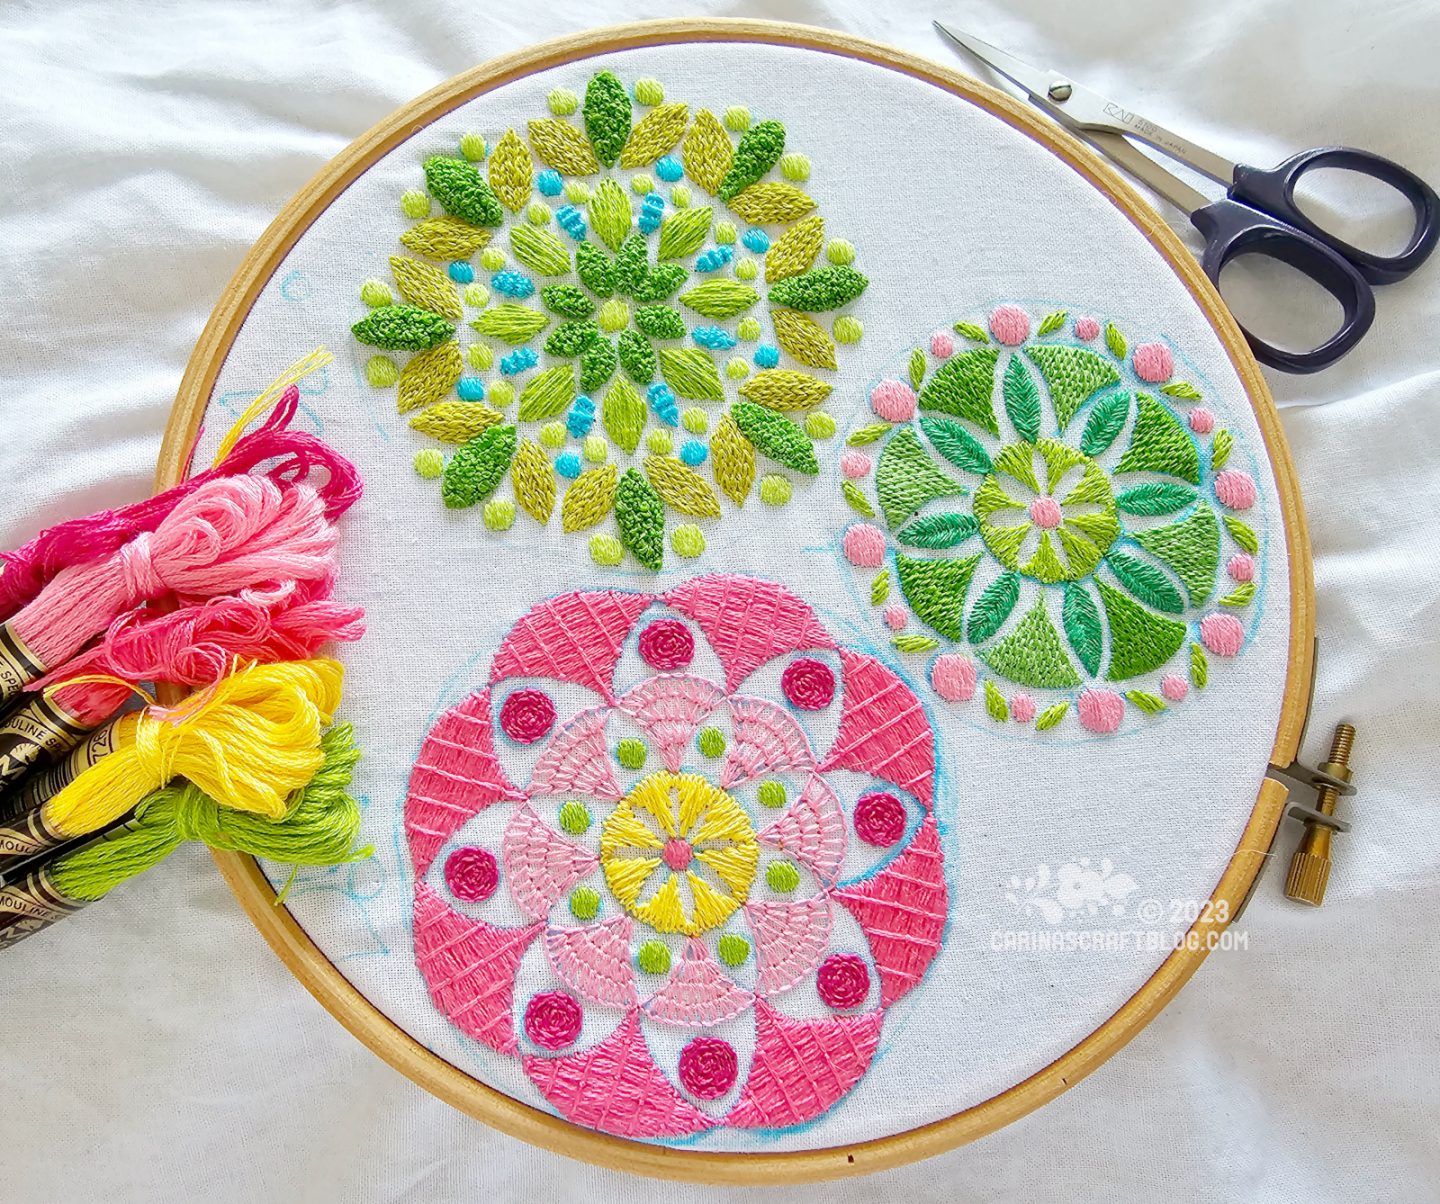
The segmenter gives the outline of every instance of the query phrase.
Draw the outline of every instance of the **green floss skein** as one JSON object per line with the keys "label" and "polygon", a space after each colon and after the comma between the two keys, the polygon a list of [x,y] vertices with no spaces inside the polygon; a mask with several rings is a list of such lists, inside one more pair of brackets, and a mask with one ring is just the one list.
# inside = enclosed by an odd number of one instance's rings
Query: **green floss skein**
{"label": "green floss skein", "polygon": [[193,784],[181,782],[156,790],[138,805],[134,816],[122,829],[55,861],[45,870],[55,889],[74,901],[94,902],[122,882],[154,866],[187,841],[201,842],[213,848],[240,852],[295,865],[328,865],[364,859],[374,851],[370,846],[355,848],[360,826],[360,809],[348,790],[360,752],[354,743],[352,725],[335,724],[322,737],[323,764],[309,783],[292,795],[284,818],[277,821],[221,807]]}

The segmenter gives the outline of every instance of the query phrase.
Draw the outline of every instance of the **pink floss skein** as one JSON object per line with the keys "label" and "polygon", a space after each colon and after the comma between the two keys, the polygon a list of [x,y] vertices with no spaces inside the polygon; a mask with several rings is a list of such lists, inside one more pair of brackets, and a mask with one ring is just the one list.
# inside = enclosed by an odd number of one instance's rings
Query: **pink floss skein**
{"label": "pink floss skein", "polygon": [[[268,461],[277,460],[263,474],[279,483],[312,483],[324,502],[326,517],[333,521],[357,500],[362,492],[359,476],[351,462],[311,434],[286,429],[296,414],[301,394],[294,384],[285,391],[263,425],[239,440],[220,464],[161,493],[132,505],[57,524],[20,548],[0,555],[0,620],[7,619],[33,600],[51,579],[66,568],[108,557],[140,534],[154,530],[182,499],[213,480],[245,474]],[[320,469],[320,482],[312,480]]]}
{"label": "pink floss skein", "polygon": [[[173,594],[215,597],[265,583],[327,579],[336,571],[336,532],[325,517],[321,497],[307,485],[281,487],[268,478],[247,475],[210,480],[178,503],[153,531],[140,534],[105,560],[64,569],[6,625],[11,635],[26,647],[32,659],[48,669],[68,659],[125,611],[144,601]],[[0,687],[0,701],[18,692],[14,686]]]}

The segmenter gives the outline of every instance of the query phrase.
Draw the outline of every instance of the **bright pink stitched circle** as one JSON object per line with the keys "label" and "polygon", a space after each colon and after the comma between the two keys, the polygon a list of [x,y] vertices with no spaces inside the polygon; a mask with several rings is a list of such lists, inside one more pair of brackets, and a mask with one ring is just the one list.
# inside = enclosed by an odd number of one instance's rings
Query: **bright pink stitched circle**
{"label": "bright pink stitched circle", "polygon": [[825,708],[833,701],[836,683],[833,671],[823,662],[813,658],[799,658],[789,664],[782,674],[781,685],[786,698],[795,707],[802,710],[817,711]]}
{"label": "bright pink stitched circle", "polygon": [[493,853],[488,850],[474,846],[465,846],[452,851],[445,861],[444,875],[448,888],[455,897],[466,902],[483,902],[495,892],[499,881],[498,863]]}
{"label": "bright pink stitched circle", "polygon": [[738,1073],[738,1059],[732,1046],[722,1039],[713,1037],[697,1037],[690,1041],[680,1052],[678,1071],[681,1083],[690,1094],[698,1099],[711,1100],[721,1098],[734,1086]]}
{"label": "bright pink stitched circle", "polygon": [[642,631],[638,643],[640,655],[653,668],[660,671],[683,669],[692,663],[695,651],[695,643],[693,635],[685,624],[675,619],[662,619],[651,623]]}
{"label": "bright pink stitched circle", "polygon": [[500,713],[500,723],[502,730],[510,739],[522,744],[532,744],[547,735],[555,725],[557,714],[556,708],[549,696],[540,690],[522,689],[510,694],[502,705]]}
{"label": "bright pink stitched circle", "polygon": [[863,1003],[869,991],[870,978],[868,967],[859,955],[837,953],[826,958],[817,971],[817,988],[821,999],[828,1006],[837,1010],[854,1008]]}
{"label": "bright pink stitched circle", "polygon": [[891,847],[903,837],[907,824],[906,810],[902,802],[889,792],[877,791],[862,795],[856,802],[854,813],[854,825],[857,836],[866,843],[876,847],[885,848]]}
{"label": "bright pink stitched circle", "polygon": [[665,844],[662,851],[662,856],[667,866],[678,873],[687,870],[693,858],[693,850],[691,844],[687,841],[678,837],[672,837]]}
{"label": "bright pink stitched circle", "polygon": [[525,1031],[530,1040],[543,1049],[558,1050],[573,1044],[580,1034],[583,1021],[583,1015],[580,1003],[569,993],[561,991],[548,991],[535,994],[527,1004],[524,1016]]}

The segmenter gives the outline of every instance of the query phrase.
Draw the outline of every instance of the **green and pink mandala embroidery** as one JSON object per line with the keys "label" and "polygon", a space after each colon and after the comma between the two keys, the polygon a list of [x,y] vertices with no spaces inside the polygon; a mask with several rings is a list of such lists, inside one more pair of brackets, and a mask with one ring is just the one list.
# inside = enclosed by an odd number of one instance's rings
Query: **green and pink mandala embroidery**
{"label": "green and pink mandala embroidery", "polygon": [[827,238],[824,220],[806,189],[810,160],[788,148],[784,126],[735,105],[722,115],[666,99],[658,81],[639,80],[630,91],[609,71],[591,77],[583,98],[563,88],[550,93],[549,113],[490,142],[478,133],[423,161],[424,188],[405,192],[401,208],[413,221],[389,261],[393,283],[372,279],[359,292],[369,312],[352,326],[370,386],[395,392],[397,410],[428,444],[414,454],[417,474],[436,482],[446,507],[479,507],[486,527],[499,533],[530,522],[584,535],[595,563],[661,569],[667,552],[693,559],[706,547],[705,526],[750,503],[781,507],[819,468],[814,441],[833,436],[836,422],[823,410],[840,347],[858,341],[863,329],[847,308],[868,286],[849,241]]}
{"label": "green and pink mandala embroidery", "polygon": [[1174,378],[1175,354],[1163,341],[1130,346],[1117,326],[1057,310],[1035,320],[1022,307],[1006,304],[993,311],[985,325],[962,321],[905,355],[899,372],[872,385],[868,417],[850,433],[840,463],[844,499],[863,519],[845,529],[840,546],[849,564],[868,575],[868,594],[900,653],[924,658],[932,689],[946,702],[980,704],[993,721],[1049,730],[1069,721],[1094,734],[1113,734],[1131,713],[1151,717],[1182,703],[1208,683],[1211,661],[1243,652],[1260,585],[1260,538],[1249,515],[1259,499],[1254,474],[1229,464],[1236,444],[1194,385]]}

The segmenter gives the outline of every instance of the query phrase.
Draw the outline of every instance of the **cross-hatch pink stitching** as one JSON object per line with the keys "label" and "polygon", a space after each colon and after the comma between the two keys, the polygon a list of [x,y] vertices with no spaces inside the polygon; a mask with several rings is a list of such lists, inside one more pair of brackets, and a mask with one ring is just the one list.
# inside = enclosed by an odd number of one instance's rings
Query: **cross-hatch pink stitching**
{"label": "cross-hatch pink stitching", "polygon": [[1265,533],[1252,525],[1259,497],[1255,471],[1232,463],[1242,451],[1194,383],[1176,377],[1176,354],[1159,339],[1132,346],[1117,325],[1059,309],[1036,317],[1018,305],[1002,304],[982,323],[963,320],[910,351],[869,388],[867,413],[849,433],[840,463],[840,490],[858,518],[839,535],[840,553],[866,579],[869,598],[899,654],[919,659],[935,693],[947,703],[980,705],[990,720],[1042,732],[1075,722],[1084,733],[1113,735],[1134,715],[1141,723],[1191,699],[1208,684],[1212,658],[1227,660],[1241,654],[1258,619]]}
{"label": "cross-hatch pink stitching", "polygon": [[918,986],[941,945],[948,910],[944,860],[934,813],[935,736],[917,697],[894,672],[872,656],[838,645],[805,602],[776,584],[731,574],[693,578],[663,594],[580,590],[542,601],[513,625],[493,657],[488,684],[442,714],[426,737],[410,778],[404,824],[416,873],[414,934],[417,963],[436,1005],[463,1034],[516,1059],[538,1091],[565,1119],[621,1137],[678,1138],[719,1127],[775,1129],[812,1121],[845,1097],[864,1076],[878,1046],[886,1010]]}

